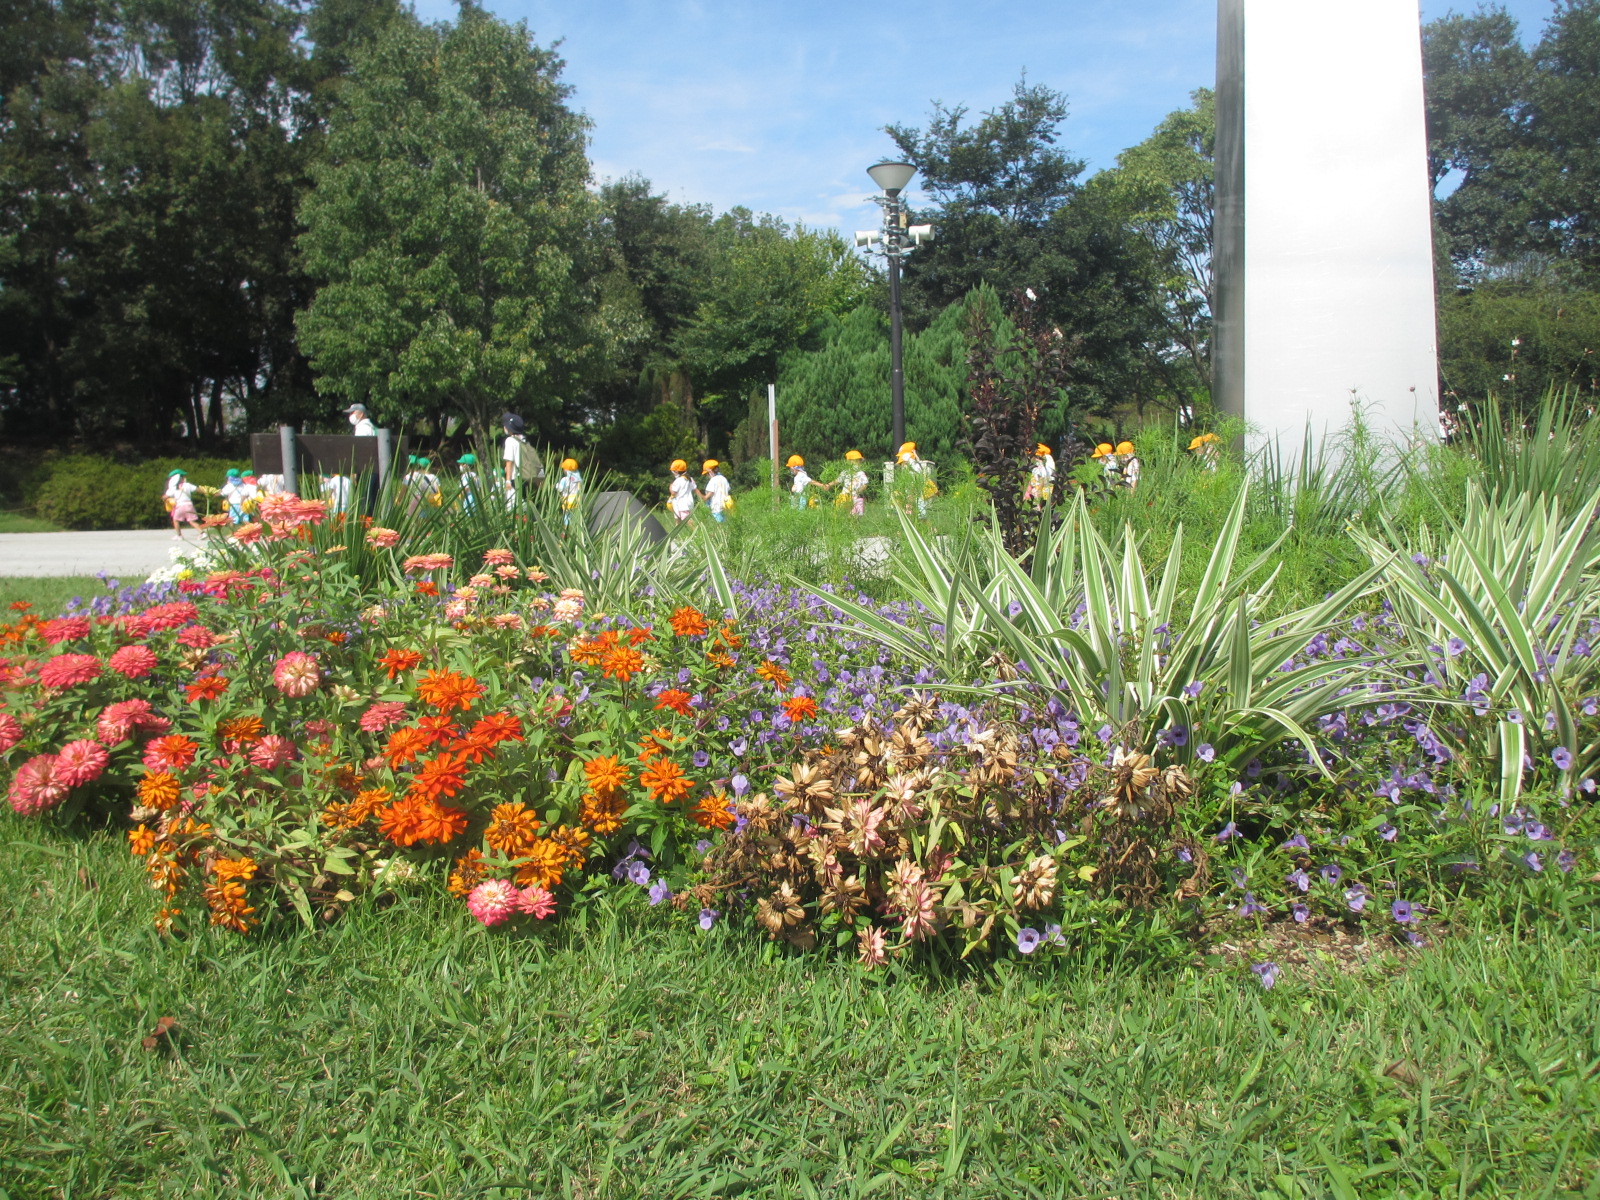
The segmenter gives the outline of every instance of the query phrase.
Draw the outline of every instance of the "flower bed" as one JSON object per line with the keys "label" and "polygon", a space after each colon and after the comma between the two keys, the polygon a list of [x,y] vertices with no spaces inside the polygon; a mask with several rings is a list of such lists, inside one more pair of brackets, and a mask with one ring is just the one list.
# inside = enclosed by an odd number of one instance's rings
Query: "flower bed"
{"label": "flower bed", "polygon": [[[1503,813],[1462,775],[1419,708],[1360,689],[1316,730],[1329,773],[1292,741],[1241,763],[1224,763],[1189,725],[1168,725],[1143,748],[1108,724],[1089,732],[1055,687],[999,665],[981,690],[950,691],[937,669],[843,622],[823,598],[771,584],[733,584],[726,613],[699,594],[638,593],[621,611],[596,612],[584,591],[555,588],[540,566],[497,548],[468,565],[443,552],[410,553],[394,530],[367,529],[367,550],[392,557],[389,584],[358,586],[333,546],[306,548],[325,511],[302,501],[236,533],[256,565],[181,581],[172,592],[112,592],[54,620],[23,614],[0,632],[0,746],[12,808],[24,817],[63,820],[89,808],[127,820],[129,844],[156,895],[155,922],[168,931],[209,923],[244,934],[273,919],[330,920],[359,899],[415,881],[445,886],[478,922],[502,930],[531,929],[600,892],[622,887],[709,930],[728,917],[796,947],[849,947],[869,966],[899,955],[1037,953],[1077,941],[1160,936],[1278,921],[1287,929],[1363,925],[1415,943],[1452,897],[1502,879],[1541,889],[1591,885],[1593,808],[1536,788]],[[871,605],[874,616],[901,629],[943,631],[910,605]],[[1338,661],[1348,626],[1283,655]]]}

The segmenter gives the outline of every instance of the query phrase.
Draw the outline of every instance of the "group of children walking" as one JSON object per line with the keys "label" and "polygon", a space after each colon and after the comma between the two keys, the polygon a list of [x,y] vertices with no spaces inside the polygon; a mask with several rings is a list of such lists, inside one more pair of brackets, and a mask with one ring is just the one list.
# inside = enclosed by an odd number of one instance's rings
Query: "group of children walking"
{"label": "group of children walking", "polygon": [[221,485],[215,488],[189,482],[187,471],[176,467],[169,473],[163,495],[163,505],[172,523],[175,538],[183,538],[182,525],[187,524],[194,529],[199,529],[202,523],[194,499],[197,493],[217,496],[225,512],[228,522],[236,525],[244,522],[256,511],[261,496],[284,491],[282,475],[264,475],[259,478],[238,468],[229,468]]}

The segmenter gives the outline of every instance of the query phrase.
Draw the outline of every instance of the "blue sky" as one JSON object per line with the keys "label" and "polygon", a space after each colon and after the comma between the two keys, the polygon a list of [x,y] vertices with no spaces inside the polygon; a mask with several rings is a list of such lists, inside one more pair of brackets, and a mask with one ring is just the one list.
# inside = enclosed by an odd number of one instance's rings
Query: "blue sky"
{"label": "blue sky", "polygon": [[[756,0],[486,0],[486,7],[506,20],[525,20],[541,44],[561,39],[574,104],[593,119],[591,155],[597,180],[638,172],[677,201],[708,202],[720,211],[738,205],[849,233],[877,221],[865,167],[894,151],[884,124],[923,125],[934,99],[980,112],[1005,100],[1020,73],[1066,93],[1071,107],[1062,142],[1092,170],[1112,165],[1118,152],[1144,138],[1166,113],[1186,105],[1191,90],[1214,82],[1215,0],[1052,0],[1031,4],[985,0],[926,0],[914,5]],[[1528,40],[1537,37],[1552,0],[1509,0]],[[457,9],[449,0],[417,0],[423,18],[452,19]],[[1425,0],[1424,20],[1477,7]]]}

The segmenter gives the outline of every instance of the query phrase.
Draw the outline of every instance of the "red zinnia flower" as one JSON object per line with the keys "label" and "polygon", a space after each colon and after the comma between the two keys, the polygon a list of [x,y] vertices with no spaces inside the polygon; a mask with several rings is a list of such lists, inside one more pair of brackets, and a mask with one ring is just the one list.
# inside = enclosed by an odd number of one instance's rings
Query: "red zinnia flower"
{"label": "red zinnia flower", "polygon": [[200,700],[216,700],[228,689],[228,679],[214,674],[200,677],[186,686],[186,697],[191,704]]}
{"label": "red zinnia flower", "polygon": [[384,667],[389,679],[393,680],[400,674],[414,668],[423,661],[423,654],[414,650],[400,649],[390,649],[378,658],[378,664]]}
{"label": "red zinnia flower", "polygon": [[71,788],[92,782],[100,777],[109,762],[109,754],[105,747],[95,740],[82,739],[67,743],[58,754],[55,769],[56,775]]}
{"label": "red zinnia flower", "polygon": [[670,688],[662,691],[657,698],[656,709],[668,709],[684,716],[690,716],[692,698],[690,694],[680,689]]}
{"label": "red zinnia flower", "polygon": [[180,771],[194,763],[198,743],[181,735],[170,735],[154,739],[146,744],[143,760],[144,765],[151,771]]}
{"label": "red zinnia flower", "polygon": [[63,617],[45,621],[40,627],[39,633],[47,643],[54,644],[88,637],[90,630],[90,621],[84,617]]}

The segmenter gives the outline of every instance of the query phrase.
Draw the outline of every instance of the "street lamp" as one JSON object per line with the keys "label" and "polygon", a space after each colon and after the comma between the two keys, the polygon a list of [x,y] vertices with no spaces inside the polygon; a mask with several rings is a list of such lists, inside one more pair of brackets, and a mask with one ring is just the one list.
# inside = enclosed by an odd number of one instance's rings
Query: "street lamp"
{"label": "street lamp", "polygon": [[857,231],[855,240],[858,247],[865,248],[881,242],[888,265],[891,317],[891,375],[893,446],[896,450],[905,440],[904,385],[902,365],[902,318],[900,294],[900,259],[906,251],[932,238],[932,228],[928,225],[906,227],[906,210],[900,196],[917,170],[913,164],[902,162],[882,162],[868,168],[868,174],[886,195],[873,198],[883,208],[884,216],[882,231]]}

